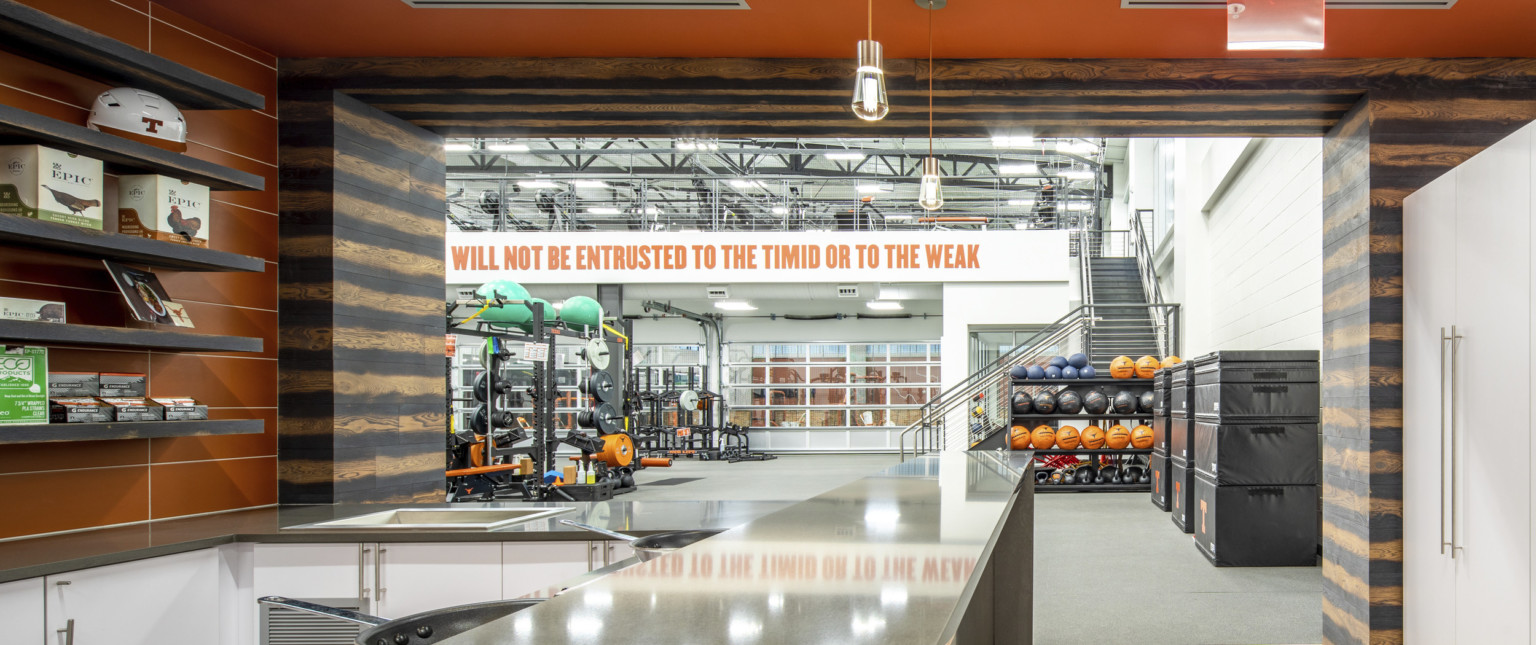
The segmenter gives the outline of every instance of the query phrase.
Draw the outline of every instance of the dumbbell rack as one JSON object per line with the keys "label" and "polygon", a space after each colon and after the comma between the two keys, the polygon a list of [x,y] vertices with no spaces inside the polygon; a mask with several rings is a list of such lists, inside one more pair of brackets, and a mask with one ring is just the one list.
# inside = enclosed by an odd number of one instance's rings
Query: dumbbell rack
{"label": "dumbbell rack", "polygon": [[[1009,400],[1020,388],[1036,388],[1055,387],[1057,393],[1066,389],[1086,390],[1095,386],[1114,386],[1131,391],[1137,395],[1152,388],[1152,379],[1120,379],[1096,377],[1091,379],[1012,379]],[[1116,423],[1142,421],[1151,426],[1153,413],[1117,414],[1110,413],[1100,414],[1012,414],[1010,405],[1010,426],[1019,425],[1032,428],[1040,422],[1055,421],[1081,421],[1083,425],[1096,425],[1106,430]],[[1083,456],[1095,464],[1104,456],[1123,457],[1150,456],[1152,449],[1128,448],[1121,449],[1099,448],[1032,450],[1036,457],[1067,456]],[[1150,492],[1151,484],[1040,484],[1035,487],[1035,492]],[[1007,435],[1003,438],[1006,446]]]}

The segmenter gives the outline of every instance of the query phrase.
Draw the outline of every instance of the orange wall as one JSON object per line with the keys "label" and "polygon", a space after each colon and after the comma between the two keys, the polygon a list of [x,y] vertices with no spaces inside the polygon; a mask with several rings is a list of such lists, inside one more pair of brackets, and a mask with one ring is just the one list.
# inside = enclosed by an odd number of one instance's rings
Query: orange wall
{"label": "orange wall", "polygon": [[[276,504],[277,292],[277,181],[276,58],[146,0],[20,0],[26,4],[266,96],[266,110],[186,112],[190,155],[266,177],[266,192],[214,192],[210,225],[215,249],[265,258],[264,273],[158,273],[171,296],[186,305],[199,332],[264,338],[265,351],[259,355],[167,354],[153,352],[55,349],[50,352],[51,371],[147,371],[152,395],[191,395],[208,404],[213,418],[264,418],[266,433],[257,435],[0,446],[0,498],[12,512],[0,527],[2,538]],[[0,245],[0,296],[64,300],[72,323],[124,325],[130,318],[99,260]],[[94,97],[107,87],[10,54],[0,53],[0,103],[83,125]],[[109,179],[106,192],[115,196],[115,183]]]}

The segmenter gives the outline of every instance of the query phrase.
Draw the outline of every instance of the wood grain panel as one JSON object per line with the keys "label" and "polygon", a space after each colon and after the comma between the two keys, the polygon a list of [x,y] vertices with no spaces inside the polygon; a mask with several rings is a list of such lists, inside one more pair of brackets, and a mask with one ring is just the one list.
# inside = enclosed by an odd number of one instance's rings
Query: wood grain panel
{"label": "wood grain panel", "polygon": [[269,456],[249,459],[228,459],[212,461],[155,464],[150,467],[156,485],[152,490],[152,515],[156,519],[236,508],[271,505],[277,502],[276,458]]}
{"label": "wood grain panel", "polygon": [[0,538],[4,538],[141,521],[149,519],[149,469],[146,465],[121,467],[5,475],[0,475],[0,499],[6,499],[6,509],[12,516],[0,525]]}

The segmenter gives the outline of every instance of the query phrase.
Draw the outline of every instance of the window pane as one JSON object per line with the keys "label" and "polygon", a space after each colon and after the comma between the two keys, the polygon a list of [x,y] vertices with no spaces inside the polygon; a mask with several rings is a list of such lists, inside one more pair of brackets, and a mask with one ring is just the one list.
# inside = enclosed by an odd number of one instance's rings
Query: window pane
{"label": "window pane", "polygon": [[757,362],[764,362],[765,356],[756,351],[764,346],[759,345],[729,344],[726,347],[726,361],[731,364],[743,364]]}
{"label": "window pane", "polygon": [[929,366],[930,383],[942,383],[941,366],[937,364]]}
{"label": "window pane", "polygon": [[855,405],[878,405],[887,403],[887,390],[884,388],[858,388],[854,389],[850,389],[851,403]]}
{"label": "window pane", "polygon": [[851,345],[851,362],[886,362],[887,346],[883,344],[860,344],[862,345]]}
{"label": "window pane", "polygon": [[798,388],[775,388],[768,390],[769,401],[767,405],[806,405],[806,390]]}
{"label": "window pane", "polygon": [[810,383],[845,383],[848,381],[847,376],[848,368],[843,366],[833,367],[809,367]]}
{"label": "window pane", "polygon": [[820,387],[809,389],[809,405],[844,405],[847,401],[847,390],[840,388],[829,388]]}
{"label": "window pane", "polygon": [[883,426],[887,424],[887,411],[883,409],[856,409],[851,411],[851,425],[856,426]]}
{"label": "window pane", "polygon": [[930,360],[937,361],[941,359],[941,344],[929,344],[929,356]]}
{"label": "window pane", "polygon": [[802,345],[772,345],[768,347],[768,355],[771,362],[806,362],[807,358],[806,346]]}
{"label": "window pane", "polygon": [[891,362],[904,361],[927,361],[927,346],[924,344],[893,344],[891,347]]}
{"label": "window pane", "polygon": [[702,365],[702,354],[699,346],[681,345],[673,346],[663,346],[659,348],[659,361],[666,364],[687,365]]}
{"label": "window pane", "polygon": [[776,384],[790,383],[795,384],[806,383],[805,376],[806,367],[796,366],[777,366],[769,368],[768,374],[769,382]]}
{"label": "window pane", "polygon": [[854,366],[850,368],[850,382],[855,383],[883,383],[887,382],[887,376],[888,368],[884,366]]}
{"label": "window pane", "polygon": [[812,427],[838,427],[847,425],[845,411],[841,410],[813,410],[809,412]]}
{"label": "window pane", "polygon": [[769,415],[769,423],[770,427],[805,427],[806,423],[806,412],[803,410],[772,410]]}
{"label": "window pane", "polygon": [[736,385],[755,384],[760,384],[765,383],[766,373],[766,368],[760,367],[736,367],[729,370],[729,383]]}
{"label": "window pane", "polygon": [[810,360],[813,362],[847,362],[848,345],[812,345],[810,348]]}
{"label": "window pane", "polygon": [[762,410],[732,410],[730,414],[730,422],[737,425],[748,427],[766,427],[767,412]]}
{"label": "window pane", "polygon": [[731,406],[745,406],[766,405],[766,400],[764,390],[752,388],[730,388],[727,393],[728,404]]}
{"label": "window pane", "polygon": [[900,427],[905,427],[917,422],[921,419],[921,409],[894,409],[889,411],[889,417],[894,425]]}
{"label": "window pane", "polygon": [[894,384],[901,383],[925,383],[929,382],[927,378],[927,368],[915,366],[899,366],[893,365],[890,369],[890,373],[889,382]]}
{"label": "window pane", "polygon": [[902,388],[891,388],[891,403],[898,405],[914,405],[927,403],[928,397],[928,388],[922,388],[904,387]]}

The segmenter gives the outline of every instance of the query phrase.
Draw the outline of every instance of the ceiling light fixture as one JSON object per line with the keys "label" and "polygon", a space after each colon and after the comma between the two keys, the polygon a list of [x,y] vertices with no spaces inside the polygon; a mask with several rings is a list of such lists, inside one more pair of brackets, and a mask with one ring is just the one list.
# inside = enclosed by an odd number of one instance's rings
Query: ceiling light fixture
{"label": "ceiling light fixture", "polygon": [[857,187],[857,192],[865,194],[885,193],[890,191],[894,188],[888,184],[860,183]]}
{"label": "ceiling light fixture", "polygon": [[729,183],[732,187],[739,188],[752,188],[757,187],[757,182],[748,180],[741,180],[730,180]]}
{"label": "ceiling light fixture", "polygon": [[854,152],[830,152],[823,155],[827,160],[849,161],[855,161],[864,159],[867,154]]}
{"label": "ceiling light fixture", "polygon": [[607,207],[592,207],[586,209],[586,213],[594,215],[617,215],[621,214],[621,210],[617,208]]}
{"label": "ceiling light fixture", "polygon": [[1036,200],[1032,198],[1017,198],[1008,200],[1007,204],[1010,206],[1018,206],[1025,207],[1032,206]]}
{"label": "ceiling light fixture", "polygon": [[1038,165],[1031,163],[1024,163],[1022,164],[1003,164],[999,165],[999,173],[1010,175],[1039,175],[1040,173]]}
{"label": "ceiling light fixture", "polygon": [[576,187],[589,188],[605,188],[610,187],[608,183],[601,180],[583,179],[573,180],[572,184]]}
{"label": "ceiling light fixture", "polygon": [[1075,201],[1066,203],[1065,208],[1066,211],[1077,212],[1085,212],[1092,209],[1091,202]]}
{"label": "ceiling light fixture", "polygon": [[857,48],[858,60],[854,92],[851,106],[853,112],[858,118],[868,121],[877,121],[882,119],[889,113],[889,104],[886,91],[886,84],[882,64],[882,45],[873,39],[873,0],[868,1],[868,38],[859,42]]}
{"label": "ceiling light fixture", "polygon": [[519,187],[523,188],[546,189],[553,189],[560,188],[560,184],[553,181],[545,180],[524,180],[518,182]]}
{"label": "ceiling light fixture", "polygon": [[918,203],[925,210],[934,211],[943,207],[943,201],[939,160],[933,156],[933,78],[934,74],[933,57],[933,0],[928,0],[928,65],[927,69],[928,83],[928,119],[929,131],[928,135],[929,155],[923,160]]}
{"label": "ceiling light fixture", "polygon": [[874,300],[866,302],[866,306],[872,310],[902,310],[903,306],[901,302],[895,301],[887,301]]}
{"label": "ceiling light fixture", "polygon": [[526,144],[503,142],[490,144],[486,146],[487,150],[498,152],[527,152],[531,149]]}
{"label": "ceiling light fixture", "polygon": [[742,301],[720,301],[713,304],[718,309],[729,311],[752,311],[758,309],[748,302]]}
{"label": "ceiling light fixture", "polygon": [[475,149],[473,145],[466,143],[448,143],[444,145],[444,150],[448,152],[465,152],[472,151]]}
{"label": "ceiling light fixture", "polygon": [[776,215],[787,215],[789,212],[789,208],[782,206],[775,206],[771,208],[771,212]]}
{"label": "ceiling light fixture", "polygon": [[1228,0],[1228,26],[1227,49],[1233,51],[1282,50],[1320,50],[1324,48],[1325,20],[1325,0],[1267,0],[1260,2]]}

